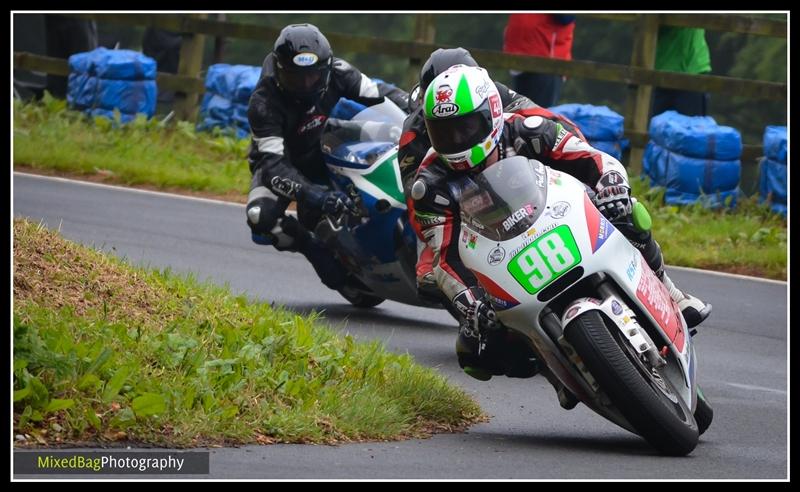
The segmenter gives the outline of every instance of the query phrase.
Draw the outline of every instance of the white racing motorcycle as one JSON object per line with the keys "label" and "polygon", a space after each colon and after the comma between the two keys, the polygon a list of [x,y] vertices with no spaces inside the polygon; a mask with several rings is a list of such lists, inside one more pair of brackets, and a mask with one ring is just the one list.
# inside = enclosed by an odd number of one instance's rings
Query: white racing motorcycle
{"label": "white racing motorcycle", "polygon": [[572,408],[580,401],[614,423],[641,436],[664,455],[686,455],[692,451],[714,415],[697,384],[695,349],[679,308],[638,251],[594,206],[583,183],[568,175],[549,168],[537,161],[518,156],[497,162],[480,173],[450,183],[451,191],[461,207],[460,257],[485,289],[500,321],[506,328],[516,331],[538,357],[544,374],[557,390],[563,408]]}

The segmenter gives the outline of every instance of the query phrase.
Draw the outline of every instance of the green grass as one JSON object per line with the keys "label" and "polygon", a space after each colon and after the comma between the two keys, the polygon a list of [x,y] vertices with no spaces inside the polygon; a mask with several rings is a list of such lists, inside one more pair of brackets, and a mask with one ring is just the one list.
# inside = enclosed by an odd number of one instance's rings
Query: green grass
{"label": "green grass", "polygon": [[[82,114],[67,110],[65,102],[47,97],[40,103],[27,105],[15,100],[14,113],[14,166],[28,166],[43,171],[101,177],[105,181],[130,185],[146,185],[164,189],[209,193],[240,201],[246,197],[250,180],[246,157],[248,141],[216,134],[196,133],[190,123],[179,122],[173,127],[153,119],[149,122],[143,118],[127,125],[115,124],[104,118],[87,119]],[[667,264],[733,272],[785,280],[787,267],[787,221],[764,206],[759,206],[754,198],[742,200],[734,210],[715,211],[696,206],[679,208],[663,205],[663,191],[651,188],[632,177],[633,194],[645,203],[653,216],[655,237],[662,246]]]}
{"label": "green grass", "polygon": [[663,205],[664,188],[650,188],[637,177],[631,180],[633,195],[648,207],[653,220],[653,234],[661,246],[666,264],[732,272],[783,280],[787,279],[787,220],[772,211],[765,205],[759,204],[756,196],[739,200],[735,209],[723,208],[716,210],[708,209],[699,204],[682,207]]}
{"label": "green grass", "polygon": [[29,435],[28,444],[56,444],[122,441],[167,446],[286,442],[331,442],[396,439],[459,429],[484,418],[476,402],[432,369],[416,365],[411,356],[388,353],[380,343],[361,343],[321,326],[319,315],[304,316],[232,295],[227,289],[199,283],[189,277],[131,267],[122,261],[68,241],[42,227],[26,221],[14,221],[14,311],[13,334],[14,434]]}
{"label": "green grass", "polygon": [[14,164],[29,166],[36,169],[91,175],[101,174],[109,181],[129,185],[152,185],[165,189],[177,188],[219,194],[238,194],[245,197],[251,180],[246,158],[249,141],[215,133],[196,133],[192,125],[186,122],[178,122],[174,125],[166,125],[154,118],[149,121],[141,114],[133,123],[121,125],[102,117],[89,118],[80,113],[66,109],[66,101],[46,97],[42,103],[26,104],[14,100]]}

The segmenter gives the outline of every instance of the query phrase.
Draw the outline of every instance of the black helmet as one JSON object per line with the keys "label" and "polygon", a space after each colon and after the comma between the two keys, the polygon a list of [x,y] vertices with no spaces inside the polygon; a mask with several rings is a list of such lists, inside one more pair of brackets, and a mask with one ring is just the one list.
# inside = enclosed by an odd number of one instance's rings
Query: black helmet
{"label": "black helmet", "polygon": [[293,24],[283,28],[275,43],[273,51],[275,58],[275,72],[278,85],[281,89],[301,102],[312,104],[318,101],[328,87],[333,59],[329,42],[316,26],[309,24]]}
{"label": "black helmet", "polygon": [[474,67],[478,67],[477,63],[467,49],[459,47],[446,49],[440,48],[433,52],[423,66],[420,73],[420,81],[418,85],[412,89],[409,95],[409,106],[413,109],[419,106],[427,88],[431,81],[437,76],[452,66],[459,64]]}
{"label": "black helmet", "polygon": [[459,47],[458,48],[444,49],[440,48],[433,52],[423,66],[420,73],[420,91],[423,95],[431,81],[437,76],[452,66],[461,64],[472,67],[477,67],[478,63],[473,58],[467,49]]}

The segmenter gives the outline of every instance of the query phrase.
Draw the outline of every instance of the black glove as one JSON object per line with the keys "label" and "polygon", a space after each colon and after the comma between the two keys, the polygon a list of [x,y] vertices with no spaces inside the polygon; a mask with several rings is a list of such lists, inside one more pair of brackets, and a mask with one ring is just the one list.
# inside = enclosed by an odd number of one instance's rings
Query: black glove
{"label": "black glove", "polygon": [[476,336],[481,342],[479,346],[479,353],[485,349],[485,342],[488,334],[499,329],[500,327],[495,311],[489,303],[478,300],[469,306],[466,313],[464,330],[466,336]]}
{"label": "black glove", "polygon": [[608,219],[612,221],[625,218],[632,213],[632,204],[630,196],[630,189],[620,174],[616,172],[609,172],[601,177],[597,185],[597,193],[593,199],[594,204],[603,215]]}
{"label": "black glove", "polygon": [[353,201],[343,192],[336,190],[329,190],[323,187],[311,185],[301,187],[297,193],[297,199],[302,202],[316,209],[322,210],[322,212],[328,215],[335,215],[344,210],[348,210],[352,213],[357,213],[356,207]]}
{"label": "black glove", "polygon": [[278,217],[276,213],[274,201],[266,197],[260,197],[249,202],[246,207],[247,223],[254,235],[263,236],[271,232],[277,222]]}

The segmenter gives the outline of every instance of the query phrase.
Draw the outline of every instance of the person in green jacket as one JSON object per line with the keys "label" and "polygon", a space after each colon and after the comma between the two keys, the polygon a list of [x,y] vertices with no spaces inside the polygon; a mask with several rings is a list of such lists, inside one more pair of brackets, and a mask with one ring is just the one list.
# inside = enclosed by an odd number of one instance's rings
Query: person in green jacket
{"label": "person in green jacket", "polygon": [[[710,55],[708,46],[706,42],[704,29],[665,26],[661,26],[659,30],[656,54],[655,69],[660,70],[693,74],[705,74],[711,71]],[[682,114],[692,116],[706,116],[709,97],[709,93],[656,87],[654,90],[652,115],[657,115],[668,110],[674,110]]]}

